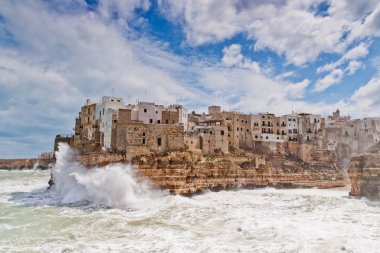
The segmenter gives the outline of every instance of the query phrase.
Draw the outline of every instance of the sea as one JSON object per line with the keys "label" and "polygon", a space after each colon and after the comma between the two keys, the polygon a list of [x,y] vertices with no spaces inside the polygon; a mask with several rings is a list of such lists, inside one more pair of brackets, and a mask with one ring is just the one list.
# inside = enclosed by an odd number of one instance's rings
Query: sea
{"label": "sea", "polygon": [[[135,176],[133,167],[121,164],[86,169],[72,159],[73,153],[67,148],[59,152],[56,166],[50,170],[28,170],[12,171],[0,170],[0,252],[335,252],[380,252],[380,203],[361,198],[348,197],[348,189],[283,189],[265,188],[257,189],[213,192],[207,191],[192,197],[172,196],[168,192],[153,189],[149,181]],[[47,183],[52,172],[56,183],[50,190]]]}

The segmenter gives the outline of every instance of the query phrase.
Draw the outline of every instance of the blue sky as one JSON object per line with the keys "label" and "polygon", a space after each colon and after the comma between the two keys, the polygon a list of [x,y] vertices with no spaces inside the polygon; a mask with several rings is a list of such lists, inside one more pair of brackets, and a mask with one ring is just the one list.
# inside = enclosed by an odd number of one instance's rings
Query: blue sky
{"label": "blue sky", "polygon": [[191,110],[204,111],[210,105],[219,104],[226,110],[234,109],[247,113],[255,113],[268,111],[283,115],[292,111],[317,113],[325,115],[338,108],[344,113],[356,117],[380,116],[380,5],[378,1],[320,0],[270,0],[266,1],[248,0],[97,0],[14,1],[4,0],[0,2],[0,112],[0,158],[11,157],[32,157],[43,151],[52,150],[54,136],[58,133],[71,133],[75,117],[87,97],[98,101],[103,95],[110,95],[114,89],[116,95],[123,97],[129,103],[145,100],[163,104],[182,103]]}

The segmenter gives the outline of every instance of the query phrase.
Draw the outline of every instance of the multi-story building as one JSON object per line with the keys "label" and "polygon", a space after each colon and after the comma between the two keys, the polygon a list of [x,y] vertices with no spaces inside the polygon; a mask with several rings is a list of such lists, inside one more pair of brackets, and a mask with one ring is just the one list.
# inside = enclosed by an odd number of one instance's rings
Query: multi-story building
{"label": "multi-story building", "polygon": [[100,134],[101,144],[103,148],[108,149],[111,147],[111,141],[112,131],[113,125],[117,119],[119,109],[125,109],[126,107],[124,103],[122,98],[110,96],[103,96],[100,102],[96,107],[96,119],[99,120],[99,128]]}

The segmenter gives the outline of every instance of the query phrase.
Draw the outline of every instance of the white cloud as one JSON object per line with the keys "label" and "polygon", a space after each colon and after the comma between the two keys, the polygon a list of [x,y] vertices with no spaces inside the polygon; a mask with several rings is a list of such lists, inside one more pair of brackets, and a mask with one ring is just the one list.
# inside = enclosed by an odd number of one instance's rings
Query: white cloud
{"label": "white cloud", "polygon": [[347,67],[346,67],[345,71],[348,75],[352,75],[359,69],[363,67],[363,63],[362,63],[358,61],[353,60],[349,62]]}
{"label": "white cloud", "polygon": [[321,72],[331,71],[338,67],[350,61],[360,59],[368,55],[369,51],[370,43],[365,43],[363,42],[361,43],[355,47],[347,51],[340,59],[335,62],[326,64],[323,66],[317,68],[317,73],[323,73]]}
{"label": "white cloud", "polygon": [[351,98],[351,102],[358,107],[359,111],[361,109],[364,113],[368,113],[373,112],[378,116],[378,112],[380,111],[380,76],[376,76],[370,80],[367,84],[361,87],[353,94]]}
{"label": "white cloud", "polygon": [[[196,45],[219,42],[225,39],[230,38],[240,33],[244,33],[255,42],[255,50],[269,49],[280,55],[284,55],[289,63],[300,65],[316,60],[321,53],[334,53],[343,54],[352,41],[341,39],[347,32],[350,38],[353,29],[363,31],[369,36],[377,36],[378,28],[377,22],[378,10],[377,1],[373,0],[363,2],[359,1],[333,0],[328,2],[332,5],[327,12],[328,16],[320,16],[315,12],[316,6],[325,1],[320,0],[314,1],[253,1],[244,1],[210,0],[206,1],[192,0],[185,1],[167,0],[161,0],[159,5],[163,13],[170,20],[183,24],[188,43]],[[360,29],[355,29],[357,23],[369,13],[371,13],[364,22],[365,28],[360,25]]]}
{"label": "white cloud", "polygon": [[319,92],[323,91],[332,86],[333,85],[338,84],[342,79],[344,75],[344,72],[340,69],[336,69],[332,71],[327,75],[321,79],[318,80],[315,85],[314,90],[314,91]]}
{"label": "white cloud", "polygon": [[240,67],[249,69],[255,72],[255,73],[259,73],[260,71],[260,67],[258,63],[250,60],[243,56],[241,52],[241,45],[237,44],[233,44],[223,49],[223,53],[222,64],[226,66],[233,67]]}

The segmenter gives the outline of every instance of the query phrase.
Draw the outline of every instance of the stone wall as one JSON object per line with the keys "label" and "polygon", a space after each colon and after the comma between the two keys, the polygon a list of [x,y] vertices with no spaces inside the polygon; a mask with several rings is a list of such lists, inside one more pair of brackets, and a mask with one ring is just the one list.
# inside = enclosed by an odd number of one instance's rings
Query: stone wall
{"label": "stone wall", "polygon": [[184,150],[184,135],[183,126],[159,124],[146,124],[134,122],[129,122],[125,123],[117,123],[115,129],[115,149],[118,151],[125,151],[127,154],[138,147],[142,150],[149,150],[155,153],[164,153],[169,151],[180,150]]}

